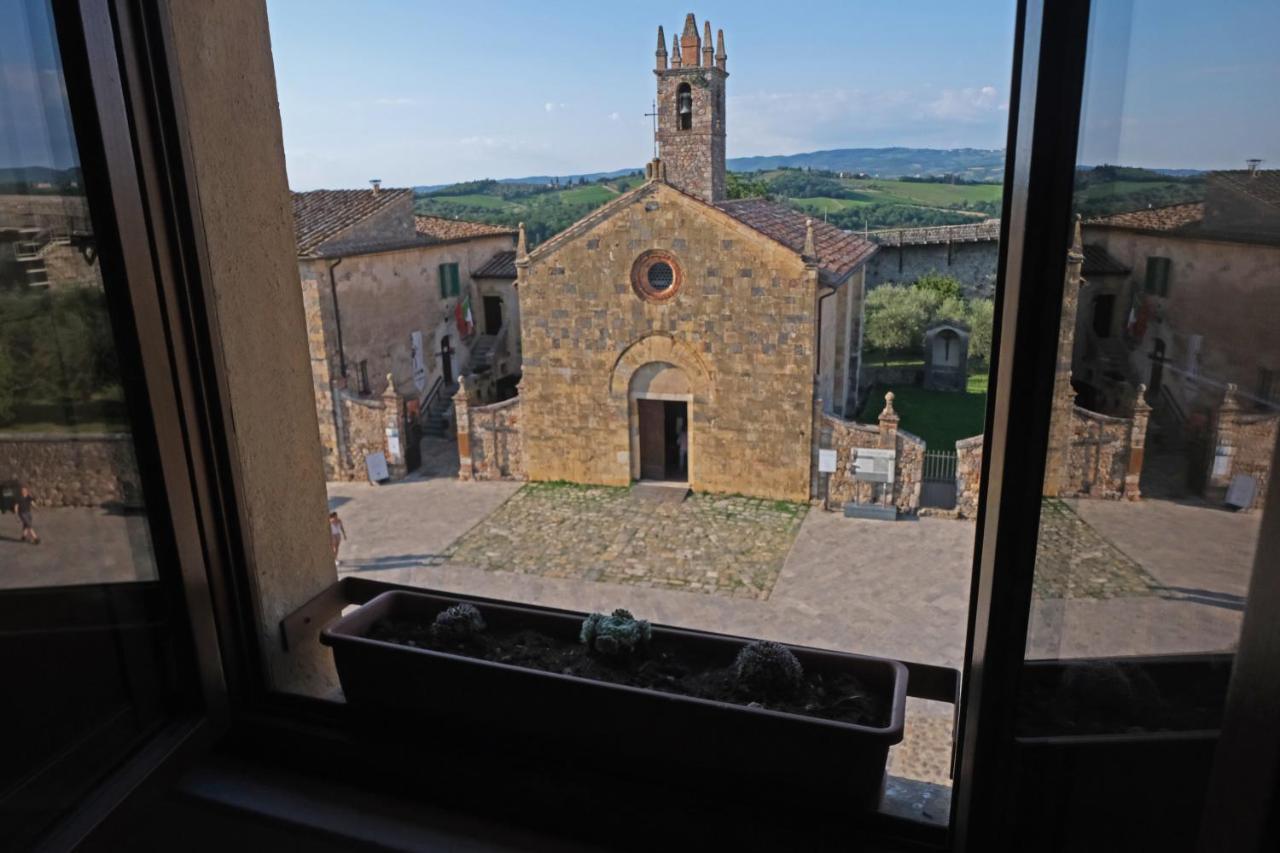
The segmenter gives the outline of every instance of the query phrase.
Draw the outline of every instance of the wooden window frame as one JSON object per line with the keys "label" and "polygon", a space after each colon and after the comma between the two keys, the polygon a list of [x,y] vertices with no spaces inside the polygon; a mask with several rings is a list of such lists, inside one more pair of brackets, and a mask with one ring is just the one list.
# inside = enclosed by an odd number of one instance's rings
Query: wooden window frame
{"label": "wooden window frame", "polygon": [[[315,771],[340,770],[387,772],[400,756],[370,753],[368,723],[350,707],[273,692],[266,675],[256,631],[236,451],[227,436],[233,432],[212,312],[198,202],[187,167],[183,103],[172,86],[164,23],[173,7],[134,0],[79,0],[60,15],[60,43],[83,44],[84,59],[67,73],[92,84],[83,91],[101,124],[102,151],[86,156],[86,168],[105,168],[130,290],[129,310],[136,321],[171,523],[183,570],[182,596],[188,612],[200,685],[184,728],[155,739],[67,818],[51,840],[67,846],[87,839],[100,842],[171,784],[177,771],[221,736],[222,748]],[[951,832],[894,819],[853,827],[859,837],[880,837],[882,849],[998,849],[1012,766],[1013,703],[1024,653],[1050,409],[1049,398],[1058,324],[1087,36],[1088,0],[1018,0],[1009,131],[993,349],[998,355],[993,369],[957,745]],[[1225,757],[1212,794],[1211,829],[1232,819],[1235,833],[1275,838],[1265,813],[1230,808],[1241,777],[1254,781],[1257,802],[1280,751],[1280,734],[1266,724],[1280,716],[1280,687],[1270,675],[1280,656],[1280,623],[1260,617],[1280,606],[1279,572],[1255,572],[1228,711],[1250,707],[1223,736]],[[598,795],[602,780],[541,767],[503,768],[551,798]],[[650,814],[624,798],[599,820],[643,826]],[[1280,512],[1265,517],[1258,553],[1280,553]],[[804,827],[817,838],[825,827],[849,839],[848,814]],[[476,805],[461,792],[437,792],[446,806],[462,809]],[[699,804],[698,818],[725,814],[717,804]],[[478,759],[502,760],[500,737]],[[1272,479],[1272,505],[1280,508],[1280,478]]]}

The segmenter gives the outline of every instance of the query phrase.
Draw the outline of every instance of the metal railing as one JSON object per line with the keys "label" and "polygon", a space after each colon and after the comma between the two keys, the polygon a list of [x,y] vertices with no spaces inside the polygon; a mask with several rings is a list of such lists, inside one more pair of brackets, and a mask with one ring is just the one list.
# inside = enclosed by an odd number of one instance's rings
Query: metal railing
{"label": "metal railing", "polygon": [[953,451],[926,451],[924,455],[922,479],[928,481],[955,483],[957,468],[957,454]]}

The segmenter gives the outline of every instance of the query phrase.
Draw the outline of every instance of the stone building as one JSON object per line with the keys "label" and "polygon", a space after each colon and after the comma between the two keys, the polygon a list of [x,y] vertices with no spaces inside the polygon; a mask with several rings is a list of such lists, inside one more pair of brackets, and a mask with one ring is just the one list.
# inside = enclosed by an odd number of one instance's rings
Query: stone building
{"label": "stone building", "polygon": [[648,166],[648,180],[527,253],[519,245],[516,258],[523,343],[523,377],[520,390],[525,467],[528,478],[620,485],[648,479],[687,482],[692,489],[805,501],[812,495],[815,396],[827,411],[842,413],[856,399],[864,264],[877,248],[869,241],[763,199],[725,200],[725,89],[728,76],[723,31],[712,46],[710,24],[700,34],[691,14],[669,53],[660,27],[656,57],[658,158]]}
{"label": "stone building", "polygon": [[[484,224],[413,215],[413,190],[382,188],[376,185],[370,190],[323,190],[293,194],[298,260],[312,359],[314,385],[327,475],[332,479],[363,479],[362,457],[378,450],[376,438],[398,420],[376,410],[389,393],[406,408],[400,421],[422,409],[447,408],[459,374],[485,368],[506,317],[515,317],[512,288],[474,275],[511,251],[515,234],[511,230]],[[389,460],[400,441],[388,439]],[[375,424],[363,430],[353,419]],[[397,451],[411,456],[413,449],[405,445]]]}
{"label": "stone building", "polygon": [[[1213,434],[1224,420],[1221,409],[1230,408],[1229,421],[1256,416],[1268,420],[1280,413],[1280,335],[1276,335],[1276,318],[1280,316],[1280,169],[1211,172],[1207,177],[1205,201],[1116,214],[1085,223],[1085,284],[1081,290],[1073,373],[1083,400],[1100,411],[1124,410],[1135,386],[1143,383],[1152,411],[1152,441],[1143,473],[1144,491],[1172,496],[1208,492],[1219,483],[1230,442],[1214,444]],[[1267,478],[1249,473],[1258,484]]]}

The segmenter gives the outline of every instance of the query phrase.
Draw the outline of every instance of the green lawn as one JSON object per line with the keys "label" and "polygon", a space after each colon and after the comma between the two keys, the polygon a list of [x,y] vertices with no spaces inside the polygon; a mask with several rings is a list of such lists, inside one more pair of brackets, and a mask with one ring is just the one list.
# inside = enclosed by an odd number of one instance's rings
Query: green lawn
{"label": "green lawn", "polygon": [[953,450],[955,441],[982,433],[985,421],[987,380],[985,373],[969,376],[967,393],[932,392],[911,385],[888,388],[878,385],[873,388],[858,418],[861,422],[875,424],[883,407],[885,391],[892,390],[895,395],[894,406],[900,417],[900,428],[916,435],[925,440],[930,450]]}
{"label": "green lawn", "polygon": [[0,426],[0,433],[84,433],[129,432],[124,404],[120,398],[108,398],[72,402],[69,418],[66,406],[56,401],[19,402],[14,405],[14,421]]}
{"label": "green lawn", "polygon": [[1002,186],[997,184],[959,185],[936,183],[920,183],[878,179],[865,180],[848,180],[844,182],[866,196],[867,200],[893,203],[922,205],[936,207],[954,207],[966,202],[999,202],[1002,196]]}

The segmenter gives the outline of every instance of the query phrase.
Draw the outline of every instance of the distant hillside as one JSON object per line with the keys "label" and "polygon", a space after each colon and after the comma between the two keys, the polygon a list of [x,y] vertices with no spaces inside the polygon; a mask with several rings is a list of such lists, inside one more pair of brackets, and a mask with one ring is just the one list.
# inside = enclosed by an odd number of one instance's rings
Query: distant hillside
{"label": "distant hillside", "polygon": [[[749,172],[782,168],[808,168],[839,172],[865,173],[872,176],[891,178],[907,176],[955,174],[972,181],[1003,181],[1004,151],[977,149],[922,149],[898,147],[880,148],[837,149],[796,154],[732,158],[725,161],[728,171]],[[558,183],[561,187],[584,179],[588,182],[613,179],[644,171],[638,166],[629,169],[555,176],[544,175],[496,179],[500,183],[510,183],[544,185]],[[415,186],[417,192],[426,193],[443,189],[449,184]]]}
{"label": "distant hillside", "polygon": [[909,176],[955,174],[977,181],[1002,181],[1004,169],[1004,152],[1000,150],[974,149],[924,149],[899,147],[895,148],[868,148],[838,149],[797,154],[735,158],[727,160],[727,168],[733,171],[756,171],[783,168],[808,168],[839,172],[865,173],[872,176],[889,178]]}
{"label": "distant hillside", "polygon": [[80,168],[59,169],[41,166],[24,166],[22,167],[0,167],[0,193],[52,193],[78,189],[81,182]]}

